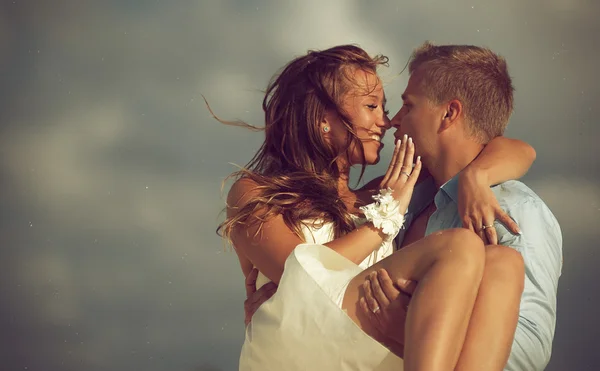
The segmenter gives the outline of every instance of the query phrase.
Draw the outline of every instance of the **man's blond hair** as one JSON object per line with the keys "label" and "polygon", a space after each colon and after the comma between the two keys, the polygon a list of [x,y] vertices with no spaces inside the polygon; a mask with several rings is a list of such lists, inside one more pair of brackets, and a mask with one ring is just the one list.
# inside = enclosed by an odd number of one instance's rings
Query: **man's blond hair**
{"label": "man's blond hair", "polygon": [[514,90],[505,59],[493,52],[488,48],[466,45],[444,45],[436,46],[429,42],[425,42],[422,46],[414,50],[409,65],[409,71],[411,75],[418,70],[420,78],[420,84],[431,101],[437,105],[455,99],[461,101],[468,124],[469,134],[482,143],[487,143],[492,139],[503,134],[513,110],[513,94]]}

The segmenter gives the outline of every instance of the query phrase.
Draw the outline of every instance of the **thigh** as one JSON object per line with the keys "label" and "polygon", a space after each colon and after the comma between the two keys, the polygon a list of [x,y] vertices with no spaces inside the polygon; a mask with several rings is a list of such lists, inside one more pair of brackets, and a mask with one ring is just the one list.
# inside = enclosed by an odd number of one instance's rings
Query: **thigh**
{"label": "thigh", "polygon": [[472,232],[466,229],[449,229],[432,234],[417,241],[405,247],[367,269],[352,279],[345,291],[342,307],[351,318],[367,333],[381,342],[381,337],[376,330],[362,313],[359,306],[359,299],[364,296],[362,285],[369,274],[380,269],[387,270],[392,280],[396,280],[400,278],[419,281],[440,255],[445,252],[462,253],[472,255],[474,259],[483,260],[484,253],[483,244],[480,238]]}

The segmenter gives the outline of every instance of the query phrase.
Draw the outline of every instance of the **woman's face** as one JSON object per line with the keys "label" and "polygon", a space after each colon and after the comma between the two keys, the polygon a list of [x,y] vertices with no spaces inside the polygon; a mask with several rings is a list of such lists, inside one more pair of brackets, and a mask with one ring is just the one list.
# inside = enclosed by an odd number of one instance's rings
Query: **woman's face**
{"label": "woman's face", "polygon": [[[352,75],[354,80],[345,96],[341,107],[348,117],[363,147],[365,165],[376,164],[380,158],[380,152],[383,147],[382,140],[386,130],[390,128],[390,122],[385,107],[386,101],[382,83],[376,74],[362,70],[356,69]],[[340,151],[344,150],[346,143],[346,134],[347,130],[337,113],[327,112],[323,125],[330,125],[328,140]],[[353,142],[348,151],[348,166],[363,164],[363,157],[359,148]]]}

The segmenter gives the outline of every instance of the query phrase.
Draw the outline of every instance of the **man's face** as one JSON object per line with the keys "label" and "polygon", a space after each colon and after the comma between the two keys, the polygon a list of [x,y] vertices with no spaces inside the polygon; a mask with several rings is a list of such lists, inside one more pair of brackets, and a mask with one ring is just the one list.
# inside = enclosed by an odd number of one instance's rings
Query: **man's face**
{"label": "man's face", "polygon": [[402,96],[403,101],[403,105],[399,112],[395,115],[391,121],[392,126],[398,130],[394,134],[396,139],[401,140],[404,134],[412,138],[415,144],[415,148],[417,155],[424,157],[434,154],[438,137],[437,132],[444,112],[443,105],[437,106],[427,97],[420,84],[420,75],[418,70],[411,75],[407,86]]}

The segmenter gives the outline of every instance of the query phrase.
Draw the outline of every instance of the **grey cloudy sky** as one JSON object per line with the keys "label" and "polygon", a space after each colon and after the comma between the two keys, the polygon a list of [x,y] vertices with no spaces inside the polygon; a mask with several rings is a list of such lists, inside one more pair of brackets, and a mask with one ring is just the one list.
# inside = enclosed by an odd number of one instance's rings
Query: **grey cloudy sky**
{"label": "grey cloudy sky", "polygon": [[[235,169],[230,163],[245,165],[261,143],[262,134],[222,125],[211,119],[200,97],[204,94],[219,115],[262,125],[261,94],[271,76],[288,61],[308,50],[355,42],[370,52],[389,55],[391,67],[382,70],[391,112],[399,109],[407,75],[399,75],[412,49],[425,41],[487,45],[507,58],[516,88],[516,108],[506,135],[523,139],[536,147],[538,159],[524,180],[546,201],[561,223],[564,240],[564,270],[559,289],[559,317],[550,370],[591,370],[600,367],[600,333],[598,279],[600,223],[599,110],[600,86],[596,69],[600,61],[600,6],[594,0],[422,1],[418,2],[341,0],[321,1],[230,0],[226,1],[3,1],[0,6],[0,206],[0,259],[4,276],[0,283],[0,361],[2,369],[103,371],[108,370],[235,370],[243,335],[243,278],[234,253],[226,251],[215,232],[223,202],[220,182]],[[382,174],[386,161],[368,170],[367,178]]]}

